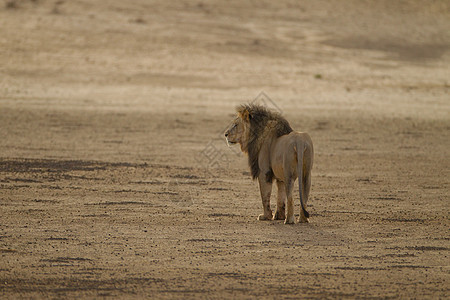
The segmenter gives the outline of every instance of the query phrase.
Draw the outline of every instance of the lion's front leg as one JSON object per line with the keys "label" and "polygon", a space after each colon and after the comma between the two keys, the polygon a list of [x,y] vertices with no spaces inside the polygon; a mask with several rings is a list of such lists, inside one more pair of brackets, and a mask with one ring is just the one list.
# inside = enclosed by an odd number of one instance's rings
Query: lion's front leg
{"label": "lion's front leg", "polygon": [[272,220],[273,216],[272,211],[270,207],[270,198],[272,190],[272,184],[271,182],[267,182],[264,177],[260,175],[258,179],[259,183],[262,202],[263,208],[263,214],[259,215],[258,220]]}

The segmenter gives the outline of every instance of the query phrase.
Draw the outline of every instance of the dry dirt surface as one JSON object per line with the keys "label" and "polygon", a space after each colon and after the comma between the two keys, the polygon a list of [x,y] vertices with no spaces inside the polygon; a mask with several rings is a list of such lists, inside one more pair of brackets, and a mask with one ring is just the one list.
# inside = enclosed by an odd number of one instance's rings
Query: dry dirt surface
{"label": "dry dirt surface", "polygon": [[[2,0],[0,10],[0,299],[37,298],[273,298],[448,298],[450,269],[449,251],[450,123],[450,1],[371,1],[349,0],[285,1],[182,1]],[[237,148],[229,148],[221,137],[239,103],[258,101],[280,111],[295,129],[309,132],[316,146],[308,224],[284,225],[282,221],[259,222],[256,218],[262,209],[257,183],[250,179],[246,158]]]}

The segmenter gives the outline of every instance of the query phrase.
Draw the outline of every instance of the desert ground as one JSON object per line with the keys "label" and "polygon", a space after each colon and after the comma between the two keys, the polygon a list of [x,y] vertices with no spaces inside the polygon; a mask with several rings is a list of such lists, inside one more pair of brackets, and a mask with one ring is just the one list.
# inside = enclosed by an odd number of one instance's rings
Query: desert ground
{"label": "desert ground", "polygon": [[[0,8],[0,299],[122,298],[217,299],[232,298],[294,299],[323,298],[399,298],[442,299],[450,297],[449,224],[450,150],[450,2],[446,0],[365,1],[353,0],[284,1],[180,1],[2,0]],[[284,225],[282,221],[256,221],[262,209],[257,182],[251,180],[246,156],[236,147],[227,147],[222,134],[235,115],[235,106],[249,101],[267,105],[287,118],[294,129],[310,133],[315,149],[308,224]],[[294,191],[297,216],[300,208],[298,190]],[[276,188],[274,184],[271,208],[275,209]]]}

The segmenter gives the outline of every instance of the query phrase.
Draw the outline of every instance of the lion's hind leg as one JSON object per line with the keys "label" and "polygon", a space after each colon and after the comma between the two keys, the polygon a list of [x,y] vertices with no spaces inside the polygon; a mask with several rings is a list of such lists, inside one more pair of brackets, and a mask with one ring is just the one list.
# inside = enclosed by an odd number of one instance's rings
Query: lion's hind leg
{"label": "lion's hind leg", "polygon": [[291,179],[293,178],[289,178],[285,184],[285,187],[287,199],[285,224],[293,224],[295,223],[294,210],[293,191],[293,186],[294,180]]}
{"label": "lion's hind leg", "polygon": [[286,193],[285,186],[283,182],[277,180],[278,197],[277,200],[277,209],[275,214],[273,218],[275,220],[285,220],[285,211],[286,197]]}

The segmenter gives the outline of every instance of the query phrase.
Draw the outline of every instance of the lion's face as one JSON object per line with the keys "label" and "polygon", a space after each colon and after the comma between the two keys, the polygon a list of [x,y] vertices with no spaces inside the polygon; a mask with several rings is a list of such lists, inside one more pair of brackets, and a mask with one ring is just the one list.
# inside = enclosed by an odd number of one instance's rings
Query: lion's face
{"label": "lion's face", "polygon": [[242,148],[246,143],[247,138],[245,137],[248,135],[247,131],[248,125],[243,121],[241,117],[237,117],[225,132],[225,136],[229,145],[234,145],[232,144],[240,143]]}

